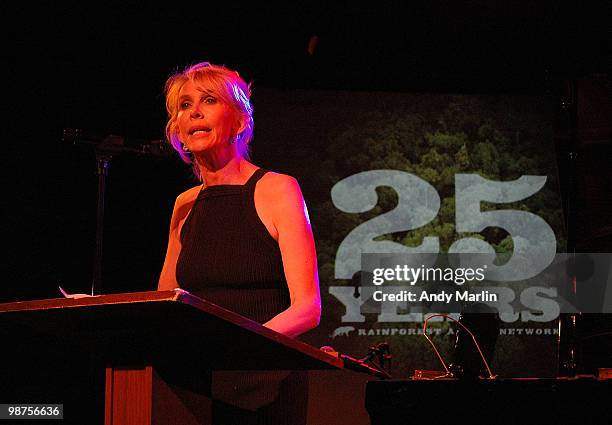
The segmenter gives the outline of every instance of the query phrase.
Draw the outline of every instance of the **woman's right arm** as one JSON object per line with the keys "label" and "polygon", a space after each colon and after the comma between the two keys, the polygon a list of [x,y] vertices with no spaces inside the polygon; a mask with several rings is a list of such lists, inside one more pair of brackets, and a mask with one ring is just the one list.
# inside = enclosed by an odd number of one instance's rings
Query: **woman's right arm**
{"label": "woman's right arm", "polygon": [[185,220],[188,215],[199,192],[200,186],[197,186],[179,195],[176,200],[174,207],[170,224],[170,230],[167,250],[164,262],[160,276],[157,289],[160,291],[167,290],[172,290],[179,287],[176,277],[176,265],[181,250],[180,235],[180,231]]}

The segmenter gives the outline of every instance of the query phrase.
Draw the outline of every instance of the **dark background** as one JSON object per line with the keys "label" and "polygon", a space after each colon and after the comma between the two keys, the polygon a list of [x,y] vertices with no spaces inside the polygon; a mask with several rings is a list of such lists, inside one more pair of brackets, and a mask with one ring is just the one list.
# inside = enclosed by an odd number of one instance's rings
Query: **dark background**
{"label": "dark background", "polygon": [[[579,79],[595,76],[609,85],[610,46],[608,38],[605,2],[528,2],[510,1],[420,2],[384,2],[360,6],[348,2],[287,4],[223,2],[153,6],[145,2],[96,3],[44,2],[3,8],[7,53],[5,69],[9,116],[5,166],[8,258],[2,300],[31,299],[58,295],[56,287],[60,283],[71,291],[86,292],[90,285],[95,233],[96,177],[92,147],[74,146],[61,140],[63,128],[82,128],[87,136],[122,135],[127,144],[162,138],[165,119],[163,84],[172,71],[203,59],[238,69],[246,80],[253,82],[257,121],[257,87],[406,92],[548,94],[568,100]],[[122,155],[112,159],[108,183],[105,234],[105,292],[153,288],[163,260],[170,212],[175,196],[193,183],[187,170],[176,160],[160,160]],[[560,111],[560,170],[568,175],[563,149],[575,140],[575,110]],[[253,160],[264,166],[271,149],[255,135]],[[319,37],[315,49],[307,52],[311,37]]]}

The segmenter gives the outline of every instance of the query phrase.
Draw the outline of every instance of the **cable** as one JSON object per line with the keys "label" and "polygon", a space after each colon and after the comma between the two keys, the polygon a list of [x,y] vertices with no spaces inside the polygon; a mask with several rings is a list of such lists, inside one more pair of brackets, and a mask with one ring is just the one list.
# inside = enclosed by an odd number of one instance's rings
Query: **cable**
{"label": "cable", "polygon": [[434,314],[428,317],[424,322],[423,333],[425,337],[432,346],[439,359],[443,366],[447,374],[442,376],[438,378],[448,377],[452,377],[454,376],[447,366],[434,343],[427,334],[427,324],[430,319],[434,317],[445,317],[452,320],[461,326],[471,337],[475,345],[486,368],[489,375],[487,379],[495,379],[496,377],[491,370],[488,363],[485,358],[477,341],[473,333],[464,325],[459,321],[448,315],[439,313],[440,314]]}

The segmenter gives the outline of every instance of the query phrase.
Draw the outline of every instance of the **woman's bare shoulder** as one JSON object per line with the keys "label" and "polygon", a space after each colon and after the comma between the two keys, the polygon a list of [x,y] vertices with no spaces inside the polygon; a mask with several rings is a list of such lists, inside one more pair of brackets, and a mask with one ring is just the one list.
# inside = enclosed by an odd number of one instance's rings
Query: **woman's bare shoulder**
{"label": "woman's bare shoulder", "polygon": [[183,192],[177,196],[174,207],[171,222],[171,229],[179,229],[179,223],[186,218],[194,203],[196,199],[201,188],[201,186],[195,186]]}
{"label": "woman's bare shoulder", "polygon": [[297,179],[292,176],[280,173],[272,172],[267,172],[261,179],[257,187],[260,194],[260,199],[266,204],[270,206],[275,213],[281,216],[290,214],[294,210],[299,212],[303,211],[304,203],[302,192]]}
{"label": "woman's bare shoulder", "polygon": [[176,206],[179,207],[186,204],[194,202],[198,195],[202,187],[201,185],[197,185],[183,192],[177,196],[176,201]]}
{"label": "woman's bare shoulder", "polygon": [[269,170],[260,180],[262,188],[267,191],[276,192],[277,195],[285,191],[292,192],[299,191],[299,185],[297,179],[292,176],[285,174],[274,172]]}

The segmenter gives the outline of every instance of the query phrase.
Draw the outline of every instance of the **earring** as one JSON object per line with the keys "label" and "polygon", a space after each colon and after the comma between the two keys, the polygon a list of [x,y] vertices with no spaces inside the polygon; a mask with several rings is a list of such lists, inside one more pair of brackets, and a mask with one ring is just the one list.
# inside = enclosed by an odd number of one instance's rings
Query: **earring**
{"label": "earring", "polygon": [[191,152],[187,146],[186,144],[182,144],[182,148],[183,152],[184,152],[188,154],[192,153]]}

